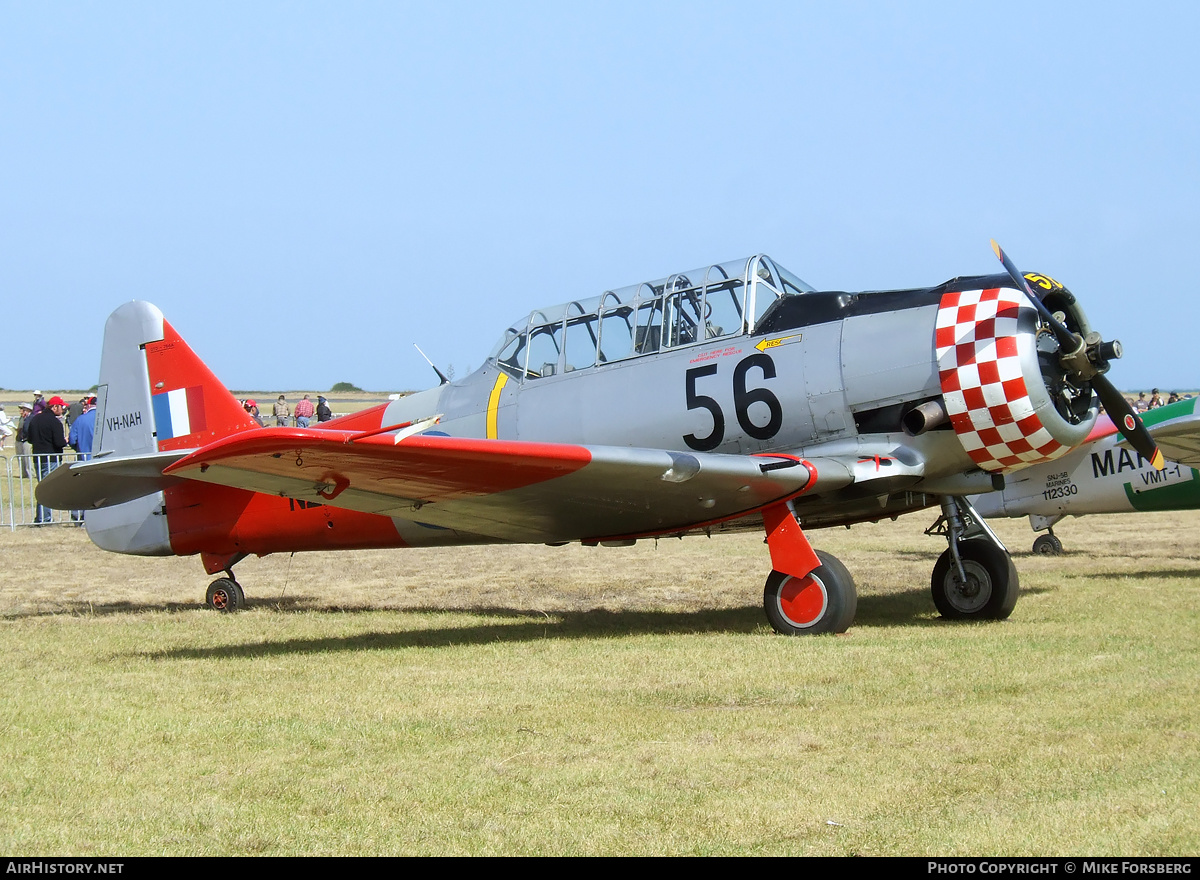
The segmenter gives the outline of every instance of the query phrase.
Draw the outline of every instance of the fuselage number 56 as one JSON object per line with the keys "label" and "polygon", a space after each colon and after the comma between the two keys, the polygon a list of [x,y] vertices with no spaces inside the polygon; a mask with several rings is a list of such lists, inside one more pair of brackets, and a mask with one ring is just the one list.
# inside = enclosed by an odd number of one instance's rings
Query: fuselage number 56
{"label": "fuselage number 56", "polygon": [[[736,418],[742,430],[753,439],[766,440],[776,435],[781,428],[783,415],[781,405],[775,394],[766,388],[747,388],[748,374],[752,369],[760,369],[764,380],[775,378],[776,370],[772,357],[764,353],[756,353],[738,362],[733,371],[733,397]],[[712,363],[687,370],[685,375],[686,409],[707,409],[713,420],[713,429],[707,436],[698,437],[694,434],[684,435],[683,440],[689,447],[698,451],[712,450],[723,442],[725,433],[725,417],[718,401],[710,396],[698,393],[697,381],[718,374],[718,363]],[[765,404],[769,417],[765,424],[757,424],[750,418],[750,406],[755,403]],[[761,406],[757,413],[761,419]]]}

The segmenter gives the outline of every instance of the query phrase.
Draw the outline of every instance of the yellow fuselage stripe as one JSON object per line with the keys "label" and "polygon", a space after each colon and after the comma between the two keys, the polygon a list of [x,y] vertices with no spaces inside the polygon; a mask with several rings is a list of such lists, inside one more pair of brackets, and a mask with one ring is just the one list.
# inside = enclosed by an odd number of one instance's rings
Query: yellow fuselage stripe
{"label": "yellow fuselage stripe", "polygon": [[489,397],[487,412],[487,422],[486,435],[488,439],[498,439],[498,410],[501,393],[508,380],[507,373],[501,372],[498,376]]}

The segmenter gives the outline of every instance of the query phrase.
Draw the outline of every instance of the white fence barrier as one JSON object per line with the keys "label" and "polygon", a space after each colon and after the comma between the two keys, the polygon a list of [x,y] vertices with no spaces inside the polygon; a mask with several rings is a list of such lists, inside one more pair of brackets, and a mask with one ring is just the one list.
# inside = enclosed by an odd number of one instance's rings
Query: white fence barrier
{"label": "white fence barrier", "polygon": [[4,469],[0,477],[3,481],[0,491],[0,527],[7,526],[13,530],[20,526],[33,526],[53,524],[78,524],[82,518],[82,512],[52,510],[38,505],[35,496],[36,486],[40,479],[59,466],[75,461],[77,457],[73,451],[60,455],[12,455],[3,457]]}

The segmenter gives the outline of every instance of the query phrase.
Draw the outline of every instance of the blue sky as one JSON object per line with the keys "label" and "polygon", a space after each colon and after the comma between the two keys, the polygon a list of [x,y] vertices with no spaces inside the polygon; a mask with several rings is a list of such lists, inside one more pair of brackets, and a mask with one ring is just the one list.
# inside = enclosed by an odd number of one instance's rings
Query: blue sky
{"label": "blue sky", "polygon": [[427,387],[435,380],[411,343],[460,376],[480,363],[509,322],[533,308],[763,250],[819,289],[869,289],[933,285],[956,275],[998,271],[987,241],[996,237],[1022,268],[1052,274],[1079,295],[1095,327],[1126,346],[1111,375],[1122,388],[1200,386],[1195,357],[1193,246],[1200,228],[1200,75],[1197,4],[943,3],[35,3],[0,0],[0,280],[6,329],[0,387],[76,388],[96,382],[103,321],[129,298],[153,301],[230,388],[324,390],[340,380],[383,391]]}

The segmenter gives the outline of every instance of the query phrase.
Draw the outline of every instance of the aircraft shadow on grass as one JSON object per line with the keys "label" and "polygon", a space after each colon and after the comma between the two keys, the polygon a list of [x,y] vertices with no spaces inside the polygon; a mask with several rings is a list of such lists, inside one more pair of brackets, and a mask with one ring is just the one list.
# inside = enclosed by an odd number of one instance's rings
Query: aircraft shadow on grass
{"label": "aircraft shadow on grass", "polygon": [[[687,612],[591,610],[582,612],[557,612],[543,616],[543,612],[508,609],[405,609],[402,613],[477,614],[495,617],[543,617],[518,623],[487,623],[466,626],[400,631],[377,631],[344,637],[270,640],[201,648],[181,648],[156,652],[140,652],[138,656],[160,659],[206,659],[371,650],[396,650],[421,647],[445,647],[568,638],[572,639],[605,638],[650,634],[751,633],[763,626],[757,605],[738,608]],[[924,588],[907,592],[878,596],[865,596],[860,599],[857,626],[953,626],[935,617]]]}
{"label": "aircraft shadow on grass", "polygon": [[1184,579],[1200,577],[1200,569],[1177,569],[1175,570],[1144,570],[1120,573],[1106,572],[1101,572],[1077,575],[1082,580],[1099,580],[1110,581],[1124,579],[1135,579],[1139,580],[1180,578]]}
{"label": "aircraft shadow on grass", "polygon": [[[548,612],[498,607],[421,607],[390,608],[365,605],[322,605],[319,597],[296,594],[276,599],[260,598],[247,604],[247,608],[262,607],[282,614],[322,612],[328,613],[475,614],[505,618],[542,616],[546,619],[519,625],[500,625],[365,635],[343,640],[334,639],[289,643],[258,642],[251,645],[204,649],[202,656],[215,656],[321,650],[389,647],[442,646],[493,641],[518,641],[549,636],[577,638],[671,632],[753,632],[762,622],[756,606],[683,612],[649,610],[616,612],[603,609]],[[857,627],[957,625],[931,616],[929,592],[921,586],[906,590],[858,597]],[[152,613],[174,614],[207,610],[205,602],[120,602],[98,603],[73,601],[33,610],[4,613],[0,619],[9,621],[44,617],[98,617]],[[1141,578],[1197,576],[1197,571],[1130,572],[1121,577]],[[1049,588],[1022,585],[1021,592],[1032,595],[1050,592]],[[1079,577],[1111,579],[1112,575],[1101,573]]]}

